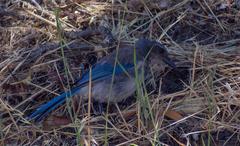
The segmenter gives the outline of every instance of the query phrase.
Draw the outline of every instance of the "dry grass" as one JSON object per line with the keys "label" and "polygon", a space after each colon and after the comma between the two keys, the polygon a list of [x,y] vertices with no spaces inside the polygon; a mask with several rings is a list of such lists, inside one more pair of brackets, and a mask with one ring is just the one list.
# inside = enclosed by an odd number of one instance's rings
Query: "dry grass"
{"label": "dry grass", "polygon": [[[239,40],[240,22],[239,5],[233,1],[227,0],[216,1],[200,0],[193,1],[187,0],[170,2],[166,0],[155,0],[151,2],[136,0],[108,2],[103,0],[97,2],[93,0],[89,1],[78,0],[59,3],[45,0],[38,5],[20,0],[16,2],[5,1],[0,3],[4,7],[0,8],[0,30],[1,34],[0,43],[0,94],[0,145],[101,145],[105,144],[112,145],[195,145],[239,145],[240,103],[240,47]],[[83,64],[87,67],[94,59],[106,55],[109,51],[103,43],[100,36],[77,40],[80,44],[79,46],[64,49],[57,44],[63,41],[68,44],[74,44],[76,40],[63,38],[58,35],[62,30],[73,30],[103,25],[111,29],[118,42],[132,43],[138,38],[143,36],[161,41],[166,45],[179,68],[188,68],[190,73],[189,84],[184,82],[185,88],[180,91],[168,94],[156,91],[148,97],[150,110],[140,112],[139,103],[132,98],[128,102],[117,105],[110,105],[107,115],[97,114],[94,103],[81,101],[73,114],[69,116],[69,105],[63,105],[51,114],[47,119],[40,123],[31,123],[24,118],[26,114],[68,88],[75,80],[81,76],[82,70],[79,64]],[[56,19],[56,8],[60,9],[60,17]],[[57,25],[56,20],[60,20],[61,28]]]}

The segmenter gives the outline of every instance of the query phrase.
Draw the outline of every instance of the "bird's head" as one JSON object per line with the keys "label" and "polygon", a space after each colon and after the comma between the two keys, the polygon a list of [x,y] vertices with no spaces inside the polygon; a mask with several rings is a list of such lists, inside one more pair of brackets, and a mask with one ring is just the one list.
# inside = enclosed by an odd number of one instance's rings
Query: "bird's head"
{"label": "bird's head", "polygon": [[162,66],[167,65],[173,68],[176,68],[176,66],[174,62],[169,58],[168,52],[165,46],[160,43],[156,41],[152,41],[147,39],[141,38],[143,39],[139,39],[136,43],[136,47],[137,53],[141,54],[141,56],[147,57],[148,62],[151,64],[149,65],[160,66],[158,67]]}

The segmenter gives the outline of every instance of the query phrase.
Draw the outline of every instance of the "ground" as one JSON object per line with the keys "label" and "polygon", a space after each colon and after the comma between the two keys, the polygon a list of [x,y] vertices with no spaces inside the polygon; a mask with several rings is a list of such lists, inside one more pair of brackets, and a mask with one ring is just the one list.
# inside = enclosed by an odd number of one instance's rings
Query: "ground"
{"label": "ground", "polygon": [[[171,1],[165,0],[93,0],[22,0],[16,1],[1,0],[0,5],[0,91],[0,145],[148,145],[232,145],[240,145],[239,135],[240,111],[240,5],[239,0],[221,0],[217,1],[203,0],[175,0]],[[147,103],[143,104],[136,95],[116,105],[103,105],[103,112],[99,112],[98,103],[90,101],[81,101],[62,105],[40,122],[30,121],[25,117],[42,104],[64,91],[68,90],[81,75],[85,71],[102,57],[112,52],[120,44],[132,44],[141,37],[159,41],[166,46],[171,57],[177,65],[177,71],[169,69],[158,79],[153,80],[156,86],[147,87]]]}

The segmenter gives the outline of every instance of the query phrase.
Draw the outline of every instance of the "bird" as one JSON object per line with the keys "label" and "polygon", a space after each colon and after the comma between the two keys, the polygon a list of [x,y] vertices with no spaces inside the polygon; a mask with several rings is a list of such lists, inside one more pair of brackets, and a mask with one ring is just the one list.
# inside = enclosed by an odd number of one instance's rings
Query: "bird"
{"label": "bird", "polygon": [[136,41],[135,45],[128,47],[118,48],[108,55],[102,58],[90,69],[84,73],[80,79],[76,81],[76,85],[71,89],[55,97],[46,103],[41,105],[27,117],[30,120],[40,121],[44,118],[51,112],[61,105],[65,103],[67,98],[73,97],[74,95],[78,95],[85,100],[89,99],[88,98],[89,90],[89,84],[90,78],[92,83],[91,88],[91,95],[92,99],[100,103],[117,103],[122,101],[134,94],[136,90],[136,84],[135,80],[138,73],[140,78],[140,76],[147,77],[151,66],[155,72],[162,72],[168,65],[172,68],[176,68],[175,64],[169,57],[166,47],[157,41],[144,38],[141,38]]}

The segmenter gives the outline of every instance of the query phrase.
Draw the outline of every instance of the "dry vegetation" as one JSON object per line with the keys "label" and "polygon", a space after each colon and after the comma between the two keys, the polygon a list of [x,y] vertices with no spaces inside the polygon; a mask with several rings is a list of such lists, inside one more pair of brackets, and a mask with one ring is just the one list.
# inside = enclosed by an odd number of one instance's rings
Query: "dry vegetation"
{"label": "dry vegetation", "polygon": [[[164,0],[107,0],[25,0],[5,0],[1,0],[0,15],[0,91],[0,145],[101,145],[105,144],[112,145],[212,145],[240,145],[240,125],[240,23],[239,0],[176,0],[172,1]],[[69,88],[82,74],[82,67],[86,68],[98,59],[112,51],[104,41],[101,35],[78,38],[61,36],[63,31],[93,29],[103,25],[111,30],[117,42],[133,43],[138,38],[142,36],[160,41],[167,46],[172,58],[174,58],[179,70],[182,82],[180,82],[178,73],[171,72],[157,84],[163,87],[161,92],[156,91],[149,96],[150,109],[140,112],[139,104],[133,97],[118,105],[110,105],[108,112],[100,114],[96,109],[96,104],[92,103],[91,111],[88,110],[88,102],[82,101],[74,111],[74,118],[70,118],[67,106],[63,104],[46,119],[39,123],[30,122],[25,119],[25,115],[29,113],[45,102]],[[62,42],[71,46],[69,47],[61,47]],[[148,113],[153,114],[151,119]]]}

